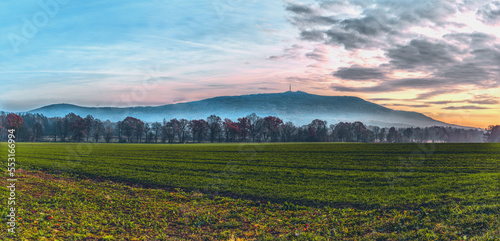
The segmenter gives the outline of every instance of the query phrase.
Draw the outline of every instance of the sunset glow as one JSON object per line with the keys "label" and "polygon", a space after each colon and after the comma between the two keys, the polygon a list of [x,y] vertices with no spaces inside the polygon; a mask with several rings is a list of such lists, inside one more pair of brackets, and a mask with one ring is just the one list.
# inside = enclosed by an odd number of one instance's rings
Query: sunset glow
{"label": "sunset glow", "polygon": [[69,103],[85,106],[131,106],[160,105],[198,100],[216,96],[284,92],[292,83],[293,89],[321,95],[341,95],[356,96],[392,109],[419,112],[441,121],[465,126],[486,127],[500,122],[500,3],[496,1],[467,1],[462,3],[455,1],[265,1],[261,0],[235,1],[218,0],[214,1],[105,1],[101,2],[73,1],[48,7],[36,1],[7,1],[0,3],[2,18],[0,48],[0,111],[26,111],[50,104]]}

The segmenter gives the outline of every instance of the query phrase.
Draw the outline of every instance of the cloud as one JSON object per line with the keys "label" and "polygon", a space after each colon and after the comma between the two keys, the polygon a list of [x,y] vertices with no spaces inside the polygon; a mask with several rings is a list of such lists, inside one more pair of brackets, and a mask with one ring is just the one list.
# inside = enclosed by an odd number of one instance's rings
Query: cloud
{"label": "cloud", "polygon": [[387,51],[386,55],[391,59],[390,62],[393,67],[400,69],[415,69],[423,67],[430,68],[437,68],[446,66],[456,62],[454,54],[458,52],[457,48],[451,45],[444,43],[433,43],[427,40],[422,40],[412,39],[408,45],[400,45]]}
{"label": "cloud", "polygon": [[436,73],[435,76],[453,80],[454,83],[472,84],[484,81],[494,77],[494,74],[489,72],[485,69],[480,67],[473,63],[461,63],[452,66],[442,71]]}
{"label": "cloud", "polygon": [[[426,92],[417,94],[415,100],[425,100],[441,95],[464,92],[472,86],[477,89],[493,88],[500,85],[500,44],[495,34],[486,28],[478,27],[458,18],[459,13],[481,14],[491,19],[496,16],[499,0],[486,5],[480,1],[472,1],[461,3],[450,1],[434,1],[430,0],[414,1],[355,1],[329,0],[307,5],[289,5],[286,9],[292,16],[288,19],[299,31],[300,40],[314,43],[316,50],[305,54],[307,58],[321,61],[325,59],[325,54],[317,51],[317,46],[328,45],[345,48],[350,67],[337,67],[332,76],[345,80],[377,80],[374,86],[358,87],[340,84],[335,84],[329,87],[336,91],[366,93],[383,93],[399,91],[417,90]],[[470,104],[491,103],[495,100],[476,100]],[[364,56],[365,51],[378,52],[376,56]],[[364,65],[360,60],[366,60],[371,62]],[[379,64],[378,68],[373,66],[374,62]]]}
{"label": "cloud", "polygon": [[[456,88],[460,86],[475,86],[480,89],[495,88],[500,84],[498,80],[500,76],[500,51],[494,47],[472,50],[462,56],[462,51],[457,47],[444,42],[435,42],[414,39],[404,46],[400,45],[387,50],[386,54],[389,59],[389,63],[381,64],[379,68],[370,68],[361,66],[343,67],[336,70],[333,75],[342,79],[359,80],[379,79],[378,85],[367,87],[335,86],[331,88],[337,91],[374,93],[379,92],[389,92],[414,89],[428,90],[428,92],[419,94],[416,99],[427,99],[444,94],[464,92],[466,88]],[[428,76],[417,78],[395,78],[390,75],[396,70],[411,71],[423,71]],[[473,35],[460,35],[469,39],[469,46],[473,44]],[[490,38],[485,35],[479,38]],[[492,100],[486,100],[487,104]],[[485,103],[481,101],[476,103]]]}
{"label": "cloud", "polygon": [[444,101],[429,101],[425,103],[436,105],[446,105],[454,103],[463,103],[463,101],[455,101],[448,100]]}
{"label": "cloud", "polygon": [[498,97],[487,94],[483,94],[485,95],[475,95],[473,99],[474,100],[469,100],[465,102],[473,104],[475,104],[491,105],[500,104],[499,97]]}
{"label": "cloud", "polygon": [[474,57],[473,61],[478,64],[482,66],[493,67],[497,68],[496,70],[498,73],[498,68],[500,68],[500,47],[492,47],[488,48],[483,48],[474,50],[469,53],[474,56]]}
{"label": "cloud", "polygon": [[478,106],[448,106],[450,107],[445,107],[441,109],[450,110],[477,110],[490,109],[490,108]]}
{"label": "cloud", "polygon": [[385,78],[385,72],[384,72],[377,68],[369,68],[361,67],[357,66],[359,67],[343,67],[334,72],[333,75],[342,79],[351,80],[364,80],[377,79],[381,79]]}
{"label": "cloud", "polygon": [[333,90],[341,92],[353,92],[372,93],[377,93],[390,92],[395,90],[390,90],[385,87],[380,85],[372,87],[352,87],[336,85],[333,85],[329,87]]}
{"label": "cloud", "polygon": [[474,49],[478,49],[487,47],[487,44],[492,42],[495,41],[496,37],[490,34],[488,34],[480,32],[475,32],[471,33],[452,33],[443,35],[443,40],[451,41],[451,43],[463,44],[464,45],[468,46],[468,48]]}
{"label": "cloud", "polygon": [[430,106],[432,105],[424,104],[408,105],[409,104],[384,104],[384,106],[388,106],[405,107],[422,108],[432,107]]}
{"label": "cloud", "polygon": [[341,31],[333,29],[332,29],[325,32],[326,36],[327,36],[326,40],[325,40],[327,44],[332,44],[334,45],[339,44],[343,45],[345,49],[357,49],[370,46],[372,44],[373,47],[372,41],[368,38],[360,35],[356,33]]}
{"label": "cloud", "polygon": [[416,98],[415,98],[416,100],[429,99],[433,97],[434,97],[445,94],[449,94],[461,92],[464,90],[445,88],[447,89],[441,89],[425,92],[427,93],[418,94]]}
{"label": "cloud", "polygon": [[475,98],[472,100],[460,100],[456,101],[452,100],[438,101],[431,101],[425,102],[429,104],[442,105],[447,105],[455,103],[467,103],[471,104],[490,105],[495,105],[500,103],[500,102],[497,97],[489,97],[487,98]]}
{"label": "cloud", "polygon": [[500,97],[493,96],[488,94],[485,94],[481,95],[474,95],[472,100],[455,100],[435,101],[429,101],[425,103],[431,104],[442,105],[446,105],[454,103],[467,103],[471,104],[490,105],[495,105],[500,103],[499,98]]}
{"label": "cloud", "polygon": [[309,14],[313,13],[313,11],[310,7],[303,5],[296,4],[290,3],[289,3],[286,8],[286,10],[292,12],[296,14]]}
{"label": "cloud", "polygon": [[498,1],[493,1],[495,2],[487,3],[484,5],[478,10],[476,15],[478,20],[488,24],[493,24],[497,23],[500,19],[500,2]]}
{"label": "cloud", "polygon": [[317,60],[315,61],[321,62],[328,61],[328,52],[323,48],[315,48],[312,52],[306,53],[305,56],[310,59]]}
{"label": "cloud", "polygon": [[[374,47],[385,45],[389,46],[393,44],[394,38],[405,36],[404,29],[414,26],[426,24],[437,26],[457,25],[457,23],[446,21],[447,17],[455,13],[458,7],[450,2],[442,1],[322,1],[320,4],[300,5],[293,4],[287,6],[286,10],[295,16],[288,19],[292,24],[298,27],[301,32],[302,39],[317,42],[334,45],[340,45],[352,50],[361,48]],[[323,36],[327,36],[327,38],[320,38]]]}
{"label": "cloud", "polygon": [[313,81],[313,80],[309,78],[299,77],[288,77],[284,79],[288,82],[301,83],[309,83]]}
{"label": "cloud", "polygon": [[266,59],[270,60],[289,59],[301,58],[301,51],[303,48],[301,45],[295,44],[290,47],[288,47],[284,49],[282,54],[280,55],[276,55],[270,56]]}
{"label": "cloud", "polygon": [[[405,78],[407,79],[386,80],[386,81],[371,87],[357,87],[335,86],[330,87],[336,91],[357,92],[390,92],[403,90],[414,89],[429,89],[443,86],[448,84],[445,82],[441,82],[436,79],[430,78]],[[449,91],[445,91],[441,90],[428,95],[434,96],[443,93],[449,93]]]}
{"label": "cloud", "polygon": [[396,100],[401,101],[405,101],[410,100],[411,102],[411,99],[405,99],[389,98],[371,98],[366,100],[373,101],[394,101]]}
{"label": "cloud", "polygon": [[300,37],[302,40],[315,41],[321,41],[325,39],[325,34],[321,31],[314,30],[312,31],[303,31],[300,33]]}
{"label": "cloud", "polygon": [[360,34],[370,36],[376,36],[393,31],[394,31],[388,23],[387,25],[387,20],[383,19],[384,15],[380,15],[378,16],[368,16],[363,18],[353,19],[347,19],[340,22],[341,27],[347,31],[352,30]]}
{"label": "cloud", "polygon": [[307,24],[308,25],[316,24],[317,25],[331,25],[339,22],[338,20],[332,17],[324,16],[313,16],[306,18],[302,19],[302,22]]}
{"label": "cloud", "polygon": [[333,90],[343,92],[375,93],[385,93],[398,91],[419,90],[427,90],[427,92],[416,95],[418,96],[413,100],[420,100],[429,99],[433,97],[445,94],[464,92],[464,90],[454,88],[453,83],[446,80],[441,79],[429,78],[408,78],[402,79],[385,80],[381,82],[374,86],[366,87],[354,87],[338,85],[332,85],[329,87]]}

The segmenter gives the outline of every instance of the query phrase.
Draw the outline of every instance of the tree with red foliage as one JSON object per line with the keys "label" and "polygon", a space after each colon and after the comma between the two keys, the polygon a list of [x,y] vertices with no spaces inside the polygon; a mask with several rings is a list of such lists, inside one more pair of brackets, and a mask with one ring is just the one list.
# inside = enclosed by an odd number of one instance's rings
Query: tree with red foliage
{"label": "tree with red foliage", "polygon": [[12,129],[16,130],[16,131],[20,129],[23,123],[23,119],[22,117],[18,115],[13,113],[9,113],[6,118],[5,123],[7,129]]}
{"label": "tree with red foliage", "polygon": [[237,138],[235,137],[240,134],[240,130],[238,126],[238,123],[226,118],[223,123],[224,132],[226,137],[226,142],[233,141]]}
{"label": "tree with red foliage", "polygon": [[314,119],[308,126],[308,133],[309,135],[308,140],[311,141],[327,141],[327,131],[328,133],[327,126],[327,121],[325,121],[318,119]]}
{"label": "tree with red foliage", "polygon": [[238,118],[238,126],[242,140],[245,141],[249,133],[250,124],[250,120],[246,117],[242,117],[244,118]]}
{"label": "tree with red foliage", "polygon": [[194,142],[196,138],[199,143],[201,143],[202,142],[204,137],[206,134],[208,128],[208,124],[205,120],[201,119],[199,120],[191,120],[188,125],[193,135],[193,142]]}
{"label": "tree with red foliage", "polygon": [[280,132],[280,129],[283,124],[283,122],[280,118],[272,116],[269,116],[264,118],[264,126],[266,131],[265,134],[265,139],[266,141],[269,137],[271,138],[271,142],[274,142],[278,140],[278,136]]}

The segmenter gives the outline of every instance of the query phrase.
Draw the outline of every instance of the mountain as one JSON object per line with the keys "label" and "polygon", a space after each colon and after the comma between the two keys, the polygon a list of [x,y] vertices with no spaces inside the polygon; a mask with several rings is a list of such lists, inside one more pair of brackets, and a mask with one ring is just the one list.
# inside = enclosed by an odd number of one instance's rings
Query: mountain
{"label": "mountain", "polygon": [[390,109],[374,103],[369,102],[357,97],[345,96],[321,96],[299,91],[288,91],[283,93],[259,94],[236,96],[224,96],[184,103],[172,104],[154,107],[130,107],[124,108],[102,107],[83,107],[67,104],[56,104],[29,111],[31,113],[39,113],[49,117],[62,116],[72,112],[83,117],[89,114],[102,120],[120,121],[129,116],[135,117],[147,122],[162,121],[165,117],[167,120],[172,118],[203,119],[213,114],[225,118],[236,119],[254,113],[262,117],[273,115],[279,117],[285,121],[291,121],[298,125],[308,124],[314,119],[327,120],[331,125],[342,121],[346,122],[361,121],[368,125],[375,125],[383,127],[428,126],[454,126],[433,119],[417,112],[399,111]]}

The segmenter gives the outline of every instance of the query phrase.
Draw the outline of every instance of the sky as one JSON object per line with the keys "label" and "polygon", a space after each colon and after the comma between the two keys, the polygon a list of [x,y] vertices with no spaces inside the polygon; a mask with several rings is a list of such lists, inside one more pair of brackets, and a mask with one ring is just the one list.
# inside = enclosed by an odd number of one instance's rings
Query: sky
{"label": "sky", "polygon": [[321,95],[356,96],[393,109],[420,112],[438,120],[460,125],[483,127],[500,123],[500,1],[468,0],[457,1],[415,0],[312,0],[308,1],[276,0],[205,0],[133,1],[115,0],[93,1],[58,0],[8,0],[0,2],[0,111],[26,111],[50,104],[69,103],[84,106],[153,106],[198,100],[217,96],[285,92],[291,83],[293,89]]}

